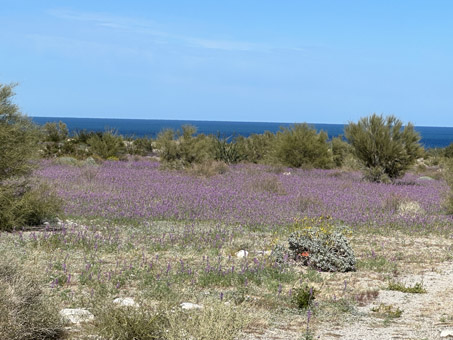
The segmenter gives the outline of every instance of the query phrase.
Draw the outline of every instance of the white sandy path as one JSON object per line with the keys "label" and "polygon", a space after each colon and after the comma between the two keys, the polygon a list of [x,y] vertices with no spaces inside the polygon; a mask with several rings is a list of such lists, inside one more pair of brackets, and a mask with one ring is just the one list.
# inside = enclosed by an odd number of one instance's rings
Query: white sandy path
{"label": "white sandy path", "polygon": [[[431,271],[426,271],[420,274],[407,276],[401,280],[409,286],[422,281],[427,293],[423,294],[411,294],[385,290],[381,290],[377,299],[367,306],[358,308],[358,314],[352,323],[336,326],[331,324],[319,325],[316,332],[315,339],[330,340],[392,340],[396,339],[405,340],[446,340],[440,337],[441,331],[447,329],[453,329],[453,321],[441,322],[442,316],[453,317],[453,262],[444,262]],[[263,334],[252,336],[250,334],[242,339],[258,339],[267,340],[302,339],[302,334],[294,330],[273,329],[267,331]],[[386,324],[383,319],[373,316],[372,308],[383,303],[403,310],[402,316]]]}

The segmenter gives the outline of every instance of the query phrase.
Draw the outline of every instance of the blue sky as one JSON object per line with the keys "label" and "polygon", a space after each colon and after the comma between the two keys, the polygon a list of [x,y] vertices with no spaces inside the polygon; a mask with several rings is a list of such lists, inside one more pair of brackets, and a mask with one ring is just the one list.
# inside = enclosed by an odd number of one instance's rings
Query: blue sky
{"label": "blue sky", "polygon": [[26,114],[34,116],[88,117],[212,120],[329,123],[347,123],[372,113],[393,114],[404,121],[427,126],[453,126],[453,1],[370,1],[236,0],[220,1],[82,1],[38,1],[0,0],[0,83],[18,82],[16,102]]}

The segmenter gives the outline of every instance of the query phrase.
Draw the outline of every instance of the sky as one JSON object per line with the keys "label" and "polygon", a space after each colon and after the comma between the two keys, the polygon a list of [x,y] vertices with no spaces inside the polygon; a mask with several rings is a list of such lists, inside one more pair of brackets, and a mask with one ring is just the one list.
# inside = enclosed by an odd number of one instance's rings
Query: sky
{"label": "sky", "polygon": [[357,1],[341,0],[235,0],[221,1],[131,0],[127,1],[43,0],[0,0],[0,84],[17,83],[15,101],[28,116],[246,121],[330,123],[348,123],[373,113],[398,116],[405,123],[409,121],[419,126],[453,126],[453,1],[383,0]]}

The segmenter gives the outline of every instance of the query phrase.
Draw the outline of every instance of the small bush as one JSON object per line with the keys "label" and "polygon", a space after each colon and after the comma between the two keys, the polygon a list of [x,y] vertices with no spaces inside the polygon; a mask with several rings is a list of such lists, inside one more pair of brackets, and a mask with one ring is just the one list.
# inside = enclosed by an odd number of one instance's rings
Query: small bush
{"label": "small bush", "polygon": [[104,159],[108,159],[112,157],[118,157],[124,154],[125,148],[122,137],[117,135],[115,131],[110,130],[102,133],[94,133],[88,138],[87,143],[91,152],[96,155]]}
{"label": "small bush", "polygon": [[208,161],[201,163],[196,163],[191,165],[191,167],[187,168],[187,172],[192,175],[199,176],[207,177],[211,177],[215,175],[222,174],[226,173],[229,169],[227,164],[223,162],[219,161],[208,160]]}
{"label": "small bush", "polygon": [[229,142],[228,138],[222,138],[218,135],[214,140],[215,160],[223,162],[227,164],[232,164],[237,163],[241,161],[241,156],[237,145],[234,140]]}
{"label": "small bush", "polygon": [[447,214],[453,214],[453,160],[451,160],[447,162],[447,167],[445,171],[445,179],[450,189],[448,195],[447,193],[447,198],[445,203]]}
{"label": "small bush", "polygon": [[32,189],[26,182],[20,185],[15,183],[0,186],[0,231],[10,231],[16,228],[20,228],[24,226],[34,226],[42,224],[45,221],[54,219],[61,210],[61,200],[51,192],[48,186],[42,184]]}
{"label": "small bush", "polygon": [[288,237],[289,248],[295,260],[300,261],[304,264],[323,271],[340,272],[354,271],[356,263],[355,255],[347,239],[344,234],[345,230],[344,227],[338,227],[331,224],[328,219],[317,225],[301,225],[297,220],[293,228],[297,229]]}
{"label": "small bush", "polygon": [[63,338],[64,332],[63,323],[59,316],[57,309],[48,301],[45,300],[43,294],[36,281],[22,273],[17,266],[3,260],[0,264],[0,339],[11,340],[46,340],[59,339]]}
{"label": "small bush", "polygon": [[426,289],[424,288],[422,283],[418,282],[413,286],[407,286],[402,283],[398,282],[390,282],[387,288],[389,290],[395,291],[399,291],[405,293],[421,294],[426,293]]}
{"label": "small bush", "polygon": [[371,309],[376,315],[378,317],[389,319],[393,319],[401,317],[401,316],[403,312],[400,308],[396,308],[392,305],[380,304],[380,305]]}
{"label": "small bush", "polygon": [[252,183],[254,188],[259,191],[271,193],[274,194],[283,195],[287,194],[282,184],[279,180],[278,178],[273,176],[274,177],[267,177],[261,178],[256,180]]}
{"label": "small bush", "polygon": [[315,299],[316,290],[312,287],[307,286],[309,285],[304,285],[304,286],[297,288],[293,291],[293,300],[296,305],[299,309],[305,309],[312,305],[312,304]]}

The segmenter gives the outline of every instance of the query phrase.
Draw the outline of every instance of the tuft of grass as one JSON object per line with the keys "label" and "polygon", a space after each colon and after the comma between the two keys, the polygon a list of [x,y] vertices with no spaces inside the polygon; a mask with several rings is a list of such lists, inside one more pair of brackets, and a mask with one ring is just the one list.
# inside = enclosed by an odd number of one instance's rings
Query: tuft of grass
{"label": "tuft of grass", "polygon": [[387,288],[388,290],[399,291],[404,293],[421,294],[425,293],[427,292],[422,283],[418,282],[413,286],[407,286],[402,283],[398,282],[390,282]]}
{"label": "tuft of grass", "polygon": [[101,308],[96,311],[96,317],[93,324],[99,335],[104,338],[120,340],[138,339],[145,340],[160,340],[166,339],[165,334],[165,329],[169,327],[169,320],[164,314],[157,312],[150,308],[117,307],[110,304],[106,304]]}
{"label": "tuft of grass", "polygon": [[162,307],[153,308],[145,305],[140,308],[112,306],[108,304],[98,310],[93,326],[95,331],[104,338],[120,340],[138,339],[143,340],[172,340],[195,339],[226,340],[234,340],[241,330],[246,326],[248,319],[239,309],[222,303],[215,303],[205,306],[199,310],[183,310],[176,306],[172,308],[168,307]]}
{"label": "tuft of grass", "polygon": [[403,312],[400,308],[396,308],[392,305],[388,305],[384,304],[381,303],[380,305],[371,309],[372,312],[376,313],[376,316],[379,317],[387,319],[395,319],[401,317]]}
{"label": "tuft of grass", "polygon": [[11,340],[53,340],[62,339],[64,335],[63,323],[56,309],[45,297],[37,282],[32,278],[23,274],[17,265],[2,261],[0,264],[0,338]]}

